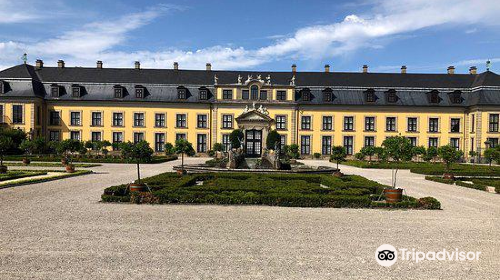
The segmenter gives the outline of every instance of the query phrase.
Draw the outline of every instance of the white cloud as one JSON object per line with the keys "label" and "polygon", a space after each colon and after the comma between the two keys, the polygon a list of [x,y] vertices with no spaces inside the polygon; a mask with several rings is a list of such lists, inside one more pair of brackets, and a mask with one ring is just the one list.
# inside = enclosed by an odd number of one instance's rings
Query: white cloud
{"label": "white cloud", "polygon": [[194,51],[167,49],[155,52],[144,50],[132,52],[118,52],[113,49],[123,43],[129,33],[149,23],[159,16],[173,8],[169,6],[158,6],[141,13],[127,15],[114,21],[90,23],[77,30],[67,32],[58,37],[35,44],[24,44],[20,42],[0,42],[0,64],[7,65],[24,51],[33,56],[54,60],[63,57],[72,65],[93,65],[97,59],[104,60],[106,66],[121,67],[131,67],[133,60],[140,60],[145,67],[156,67],[160,68],[171,67],[173,61],[178,61],[183,68],[203,68],[206,62],[211,62],[216,69],[232,69],[253,67],[268,62],[286,59],[310,60],[342,55],[363,48],[382,47],[381,40],[427,28],[439,26],[455,26],[466,27],[497,24],[496,17],[500,10],[500,1],[482,0],[436,0],[432,1],[422,0],[373,0],[368,2],[372,7],[369,13],[346,16],[343,21],[325,25],[317,25],[299,29],[291,36],[272,40],[268,46],[255,49],[247,49],[236,47],[213,46]]}

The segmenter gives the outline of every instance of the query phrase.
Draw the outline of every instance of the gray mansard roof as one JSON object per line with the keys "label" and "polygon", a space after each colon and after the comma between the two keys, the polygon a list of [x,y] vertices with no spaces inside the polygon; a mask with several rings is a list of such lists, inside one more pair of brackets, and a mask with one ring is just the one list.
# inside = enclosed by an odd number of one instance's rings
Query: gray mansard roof
{"label": "gray mansard roof", "polygon": [[[0,71],[0,78],[7,86],[6,97],[39,97],[51,100],[128,101],[176,102],[213,102],[215,89],[213,76],[217,76],[219,85],[235,85],[240,75],[244,81],[248,75],[266,77],[270,75],[272,85],[289,86],[291,78],[295,75],[295,87],[297,92],[294,101],[300,104],[363,105],[430,106],[461,106],[484,105],[500,105],[500,76],[490,71],[475,75],[465,74],[425,74],[373,73],[317,72],[281,72],[235,71],[180,70],[162,69],[132,69],[67,67],[63,68],[53,67],[43,67],[38,69],[33,66],[23,64]],[[463,102],[459,104],[452,104],[448,95],[455,90],[462,91]],[[429,104],[427,94],[433,90],[439,91],[440,102],[436,104]],[[55,83],[63,89],[60,98],[50,97],[50,86]],[[365,93],[366,89],[374,89],[377,97],[376,102],[365,103]],[[146,88],[146,97],[139,99],[135,97],[134,89],[138,84]],[[78,98],[71,97],[71,87],[74,83],[82,87],[82,96]],[[391,89],[396,90],[398,101],[394,103],[387,103],[386,92]],[[125,97],[116,100],[113,89],[115,85],[119,85],[125,89]],[[177,100],[177,87],[186,87],[188,95],[186,100]],[[322,91],[326,88],[332,88],[334,99],[330,102],[324,101]],[[205,87],[209,91],[208,100],[199,100],[199,87]],[[311,89],[311,101],[302,101],[301,89]]]}

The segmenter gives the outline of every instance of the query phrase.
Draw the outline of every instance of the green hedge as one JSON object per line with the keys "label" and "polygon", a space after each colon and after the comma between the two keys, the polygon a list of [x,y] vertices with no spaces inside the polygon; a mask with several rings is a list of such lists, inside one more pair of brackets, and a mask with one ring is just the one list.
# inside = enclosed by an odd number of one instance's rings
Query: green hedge
{"label": "green hedge", "polygon": [[488,186],[479,184],[473,183],[468,183],[461,181],[456,181],[455,184],[459,186],[475,189],[485,191],[487,191],[487,187]]}
{"label": "green hedge", "polygon": [[44,171],[30,171],[14,170],[10,170],[6,172],[8,173],[2,174],[0,174],[0,182],[11,180],[18,179],[26,177],[42,175],[44,175],[48,173]]}
{"label": "green hedge", "polygon": [[450,179],[444,179],[440,177],[432,176],[425,176],[425,179],[428,180],[437,182],[447,184],[454,184],[454,180]]}
{"label": "green hedge", "polygon": [[[103,157],[98,158],[88,157],[75,157],[73,162],[94,163],[135,163],[128,160],[117,157],[106,156],[108,157],[102,158]],[[48,156],[27,156],[33,162],[41,161],[42,162],[60,162],[61,156],[52,155]],[[147,162],[141,162],[144,163],[149,163],[151,164],[162,163],[178,159],[177,155],[172,155],[170,156],[153,156],[151,161]],[[13,155],[9,155],[4,158],[5,161],[22,161],[25,156]]]}
{"label": "green hedge", "polygon": [[[26,185],[45,182],[57,180],[72,177],[84,175],[92,173],[92,171],[90,170],[78,170],[73,173],[65,173],[61,175],[56,177],[57,176],[42,178],[34,178],[26,181],[20,182],[13,182],[8,184],[4,184],[0,185],[0,189],[5,188],[7,188],[17,186]],[[60,170],[43,170],[46,172],[63,172]]]}
{"label": "green hedge", "polygon": [[446,171],[445,164],[436,164],[434,165],[429,165],[427,166],[423,165],[416,167],[411,168],[410,171],[414,173],[429,175],[442,175],[445,173],[451,173],[457,176],[500,176],[500,166],[494,166],[490,167],[485,165],[456,164],[453,164],[450,171]]}

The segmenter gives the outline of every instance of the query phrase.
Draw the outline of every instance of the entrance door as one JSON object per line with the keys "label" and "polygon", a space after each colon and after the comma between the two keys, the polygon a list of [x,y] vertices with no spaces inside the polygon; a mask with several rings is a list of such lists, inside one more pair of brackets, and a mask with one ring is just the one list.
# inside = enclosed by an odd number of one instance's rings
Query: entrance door
{"label": "entrance door", "polygon": [[260,130],[246,130],[246,142],[245,140],[246,146],[246,155],[249,157],[259,157],[261,156],[262,146],[262,131]]}

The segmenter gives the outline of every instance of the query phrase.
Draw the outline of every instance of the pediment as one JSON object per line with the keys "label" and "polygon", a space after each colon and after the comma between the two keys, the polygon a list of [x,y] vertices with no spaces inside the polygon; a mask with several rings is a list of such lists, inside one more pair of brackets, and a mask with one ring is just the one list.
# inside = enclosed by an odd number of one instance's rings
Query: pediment
{"label": "pediment", "polygon": [[267,115],[258,111],[259,110],[253,110],[243,113],[235,119],[239,122],[243,121],[247,121],[258,122],[258,121],[265,122],[269,122],[273,120]]}

